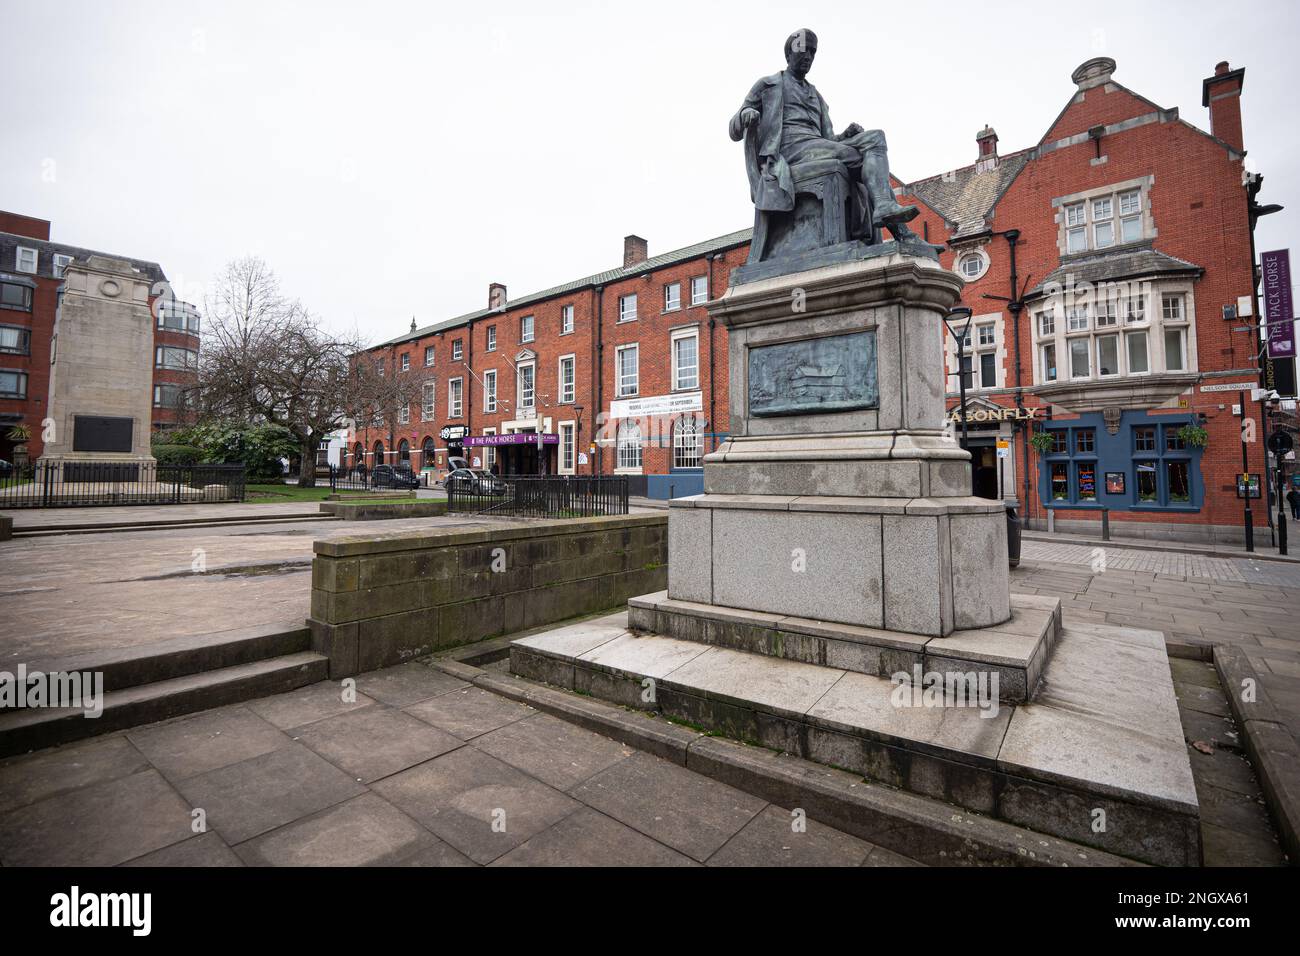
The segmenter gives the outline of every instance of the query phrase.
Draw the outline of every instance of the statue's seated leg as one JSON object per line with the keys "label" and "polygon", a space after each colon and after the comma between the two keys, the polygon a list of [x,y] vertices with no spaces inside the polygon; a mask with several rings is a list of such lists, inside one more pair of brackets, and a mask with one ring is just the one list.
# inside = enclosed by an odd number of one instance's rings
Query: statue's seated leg
{"label": "statue's seated leg", "polygon": [[890,182],[886,139],[882,130],[865,130],[842,141],[861,155],[861,177],[872,199],[874,226],[888,228],[898,238],[902,238],[894,232],[893,225],[906,223],[920,214],[918,207],[901,205],[896,200]]}

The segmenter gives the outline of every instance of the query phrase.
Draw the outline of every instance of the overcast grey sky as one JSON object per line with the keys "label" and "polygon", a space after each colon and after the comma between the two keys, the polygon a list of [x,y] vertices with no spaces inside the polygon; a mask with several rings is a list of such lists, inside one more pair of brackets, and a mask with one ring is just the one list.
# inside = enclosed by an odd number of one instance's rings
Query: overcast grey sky
{"label": "overcast grey sky", "polygon": [[1249,165],[1267,176],[1263,201],[1285,203],[1288,211],[1260,223],[1260,249],[1290,247],[1300,208],[1295,62],[1299,17],[1295,2],[1041,2],[804,2],[477,3],[103,2],[0,0],[0,72],[6,115],[0,139],[0,208],[53,220],[53,239],[161,262],[183,297],[200,301],[203,285],[229,259],[251,253],[267,259],[289,291],[336,329],[357,327],[374,341],[485,306],[488,282],[503,281],[515,296],[619,265],[624,234],[646,236],[652,255],[748,226],[752,220],[739,145],[729,142],[724,126],[754,79],[783,67],[781,44],[793,28],[810,27],[821,37],[813,79],[829,101],[838,129],[852,121],[887,131],[895,174],[909,181],[973,162],[976,130],[992,123],[1005,153],[1035,144],[1073,92],[1069,73],[1085,59],[1102,54],[1118,60],[1116,80],[1208,130],[1200,83],[1220,59],[1248,68],[1242,109]]}

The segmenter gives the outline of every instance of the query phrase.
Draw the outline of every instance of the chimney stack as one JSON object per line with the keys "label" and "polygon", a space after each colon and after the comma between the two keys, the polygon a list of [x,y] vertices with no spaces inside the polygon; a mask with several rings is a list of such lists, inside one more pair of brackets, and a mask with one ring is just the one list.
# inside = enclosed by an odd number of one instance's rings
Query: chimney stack
{"label": "chimney stack", "polygon": [[1244,68],[1232,70],[1226,60],[1216,64],[1214,75],[1203,80],[1203,105],[1210,109],[1210,131],[1213,136],[1226,142],[1238,151],[1244,151],[1241,117],[1240,95],[1244,84]]}
{"label": "chimney stack", "polygon": [[636,265],[648,260],[648,241],[636,235],[627,235],[624,240],[624,267]]}
{"label": "chimney stack", "polygon": [[982,161],[997,158],[997,150],[998,136],[991,126],[987,126],[977,134],[978,160]]}
{"label": "chimney stack", "polygon": [[507,289],[506,285],[494,282],[489,285],[489,295],[488,308],[493,310],[502,308],[506,305],[507,299]]}

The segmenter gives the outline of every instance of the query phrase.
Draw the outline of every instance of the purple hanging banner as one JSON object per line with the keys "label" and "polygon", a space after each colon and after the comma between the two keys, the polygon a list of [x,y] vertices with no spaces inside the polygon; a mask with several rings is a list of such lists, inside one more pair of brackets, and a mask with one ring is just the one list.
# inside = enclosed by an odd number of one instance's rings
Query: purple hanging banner
{"label": "purple hanging banner", "polygon": [[1263,285],[1264,318],[1267,325],[1267,340],[1268,354],[1271,359],[1295,358],[1296,353],[1295,330],[1289,258],[1289,249],[1261,253],[1261,266]]}

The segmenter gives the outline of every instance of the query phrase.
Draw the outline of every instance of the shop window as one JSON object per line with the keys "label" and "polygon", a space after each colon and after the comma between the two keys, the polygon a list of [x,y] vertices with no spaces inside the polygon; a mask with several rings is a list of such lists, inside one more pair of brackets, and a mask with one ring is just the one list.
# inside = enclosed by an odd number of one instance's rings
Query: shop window
{"label": "shop window", "polygon": [[1136,474],[1137,500],[1141,503],[1154,503],[1158,501],[1157,475],[1155,464],[1151,462],[1136,462]]}
{"label": "shop window", "polygon": [[1064,462],[1053,462],[1051,466],[1051,492],[1053,501],[1069,501],[1069,494],[1068,464]]}
{"label": "shop window", "polygon": [[1189,462],[1185,460],[1166,461],[1168,494],[1170,503],[1186,504],[1191,501]]}
{"label": "shop window", "polygon": [[1186,507],[1192,502],[1192,462],[1190,454],[1178,433],[1187,422],[1179,421],[1157,426],[1139,426],[1133,428],[1134,438],[1137,503],[1154,507]]}
{"label": "shop window", "polygon": [[1077,463],[1076,468],[1076,486],[1078,490],[1078,501],[1083,502],[1095,503],[1097,499],[1096,488],[1096,463]]}
{"label": "shop window", "polygon": [[1096,456],[1096,429],[1089,427],[1048,429],[1054,440],[1049,454],[1048,469],[1049,493],[1053,502],[1066,503],[1095,504],[1098,500],[1097,477],[1100,466]]}

